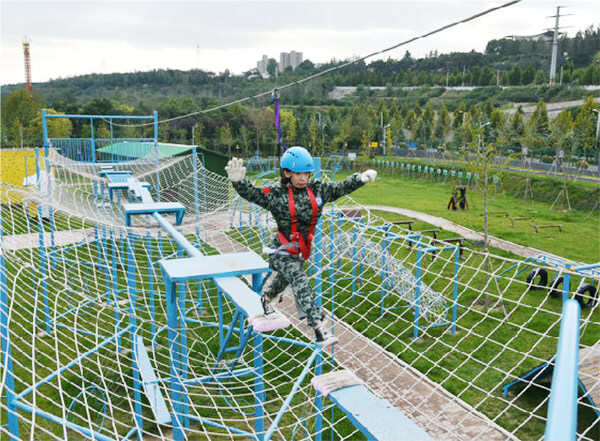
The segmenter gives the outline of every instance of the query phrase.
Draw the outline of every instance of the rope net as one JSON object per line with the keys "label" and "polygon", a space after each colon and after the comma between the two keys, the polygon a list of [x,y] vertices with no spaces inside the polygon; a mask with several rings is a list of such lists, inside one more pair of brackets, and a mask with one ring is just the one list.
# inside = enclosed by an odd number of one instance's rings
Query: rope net
{"label": "rope net", "polygon": [[[256,436],[259,419],[272,439],[361,439],[365,437],[332,401],[317,394],[309,382],[318,373],[349,368],[375,393],[392,404],[435,439],[542,439],[545,428],[550,378],[546,369],[526,378],[524,374],[554,359],[561,317],[562,285],[555,283],[553,293],[540,288],[544,274],[548,283],[570,277],[569,297],[590,284],[598,287],[599,273],[571,271],[543,260],[525,260],[489,254],[419,235],[385,221],[347,197],[326,208],[308,267],[313,287],[340,342],[314,363],[314,347],[289,344],[294,341],[312,342],[313,334],[299,318],[289,289],[274,306],[291,320],[293,326],[274,332],[257,352],[238,330],[247,326],[232,302],[221,296],[211,281],[179,283],[180,331],[187,341],[187,370],[173,378],[166,322],[167,317],[165,288],[158,261],[185,256],[151,216],[134,216],[130,227],[125,226],[121,203],[129,200],[126,192],[109,193],[107,180],[100,176],[103,164],[81,164],[53,152],[47,160],[38,186],[21,188],[1,184],[2,195],[21,202],[2,206],[3,305],[3,331],[12,357],[2,359],[1,437],[9,436],[8,415],[16,415],[20,439],[123,439],[135,429],[144,433],[144,439],[172,439],[171,425],[161,420],[152,397],[162,396],[169,411],[176,404],[169,388],[175,379],[183,388],[186,434],[189,439],[226,440]],[[238,198],[227,179],[207,170],[190,156],[160,160],[151,154],[138,160],[113,166],[148,184],[153,200],[181,202],[187,212],[178,230],[205,255],[253,250],[260,254],[276,228],[267,212]],[[580,362],[594,359],[599,353],[600,319],[598,303],[582,294]],[[579,437],[584,440],[598,439],[599,413],[582,392],[579,401]],[[224,322],[235,328],[230,343],[242,349],[222,353],[219,327],[220,304]],[[139,391],[134,388],[145,355],[156,378]],[[599,378],[582,370],[578,373],[590,396],[600,393]],[[257,380],[265,389],[261,412],[257,410]],[[505,386],[522,378],[521,382],[505,392]]]}

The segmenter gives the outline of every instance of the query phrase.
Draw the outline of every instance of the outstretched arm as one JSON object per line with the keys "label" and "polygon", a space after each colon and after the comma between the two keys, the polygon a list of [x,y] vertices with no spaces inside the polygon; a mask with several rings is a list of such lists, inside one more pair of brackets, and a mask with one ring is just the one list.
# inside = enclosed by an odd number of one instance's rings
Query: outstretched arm
{"label": "outstretched arm", "polygon": [[368,182],[376,180],[377,172],[374,170],[370,169],[360,174],[356,173],[343,181],[331,183],[322,183],[321,190],[322,196],[326,202],[331,202],[356,190],[364,185]]}
{"label": "outstretched arm", "polygon": [[260,189],[253,186],[249,179],[245,178],[246,169],[243,165],[243,159],[233,157],[228,163],[225,169],[232,184],[237,193],[243,198],[264,208],[267,208],[269,196]]}

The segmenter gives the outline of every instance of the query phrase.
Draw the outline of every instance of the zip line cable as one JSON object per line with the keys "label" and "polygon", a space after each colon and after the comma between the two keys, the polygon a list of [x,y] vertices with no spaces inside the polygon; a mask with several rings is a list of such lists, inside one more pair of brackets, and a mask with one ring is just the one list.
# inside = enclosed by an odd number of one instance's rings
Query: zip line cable
{"label": "zip line cable", "polygon": [[[196,115],[209,113],[224,108],[237,104],[267,96],[286,89],[312,80],[319,77],[348,67],[375,56],[388,52],[397,48],[446,30],[461,24],[466,23],[501,9],[509,7],[523,0],[512,0],[499,6],[493,7],[464,19],[456,21],[426,33],[409,39],[384,49],[369,54],[338,66],[335,66],[306,77],[269,90],[258,94],[238,99],[234,101],[216,106],[209,109],[194,112],[179,116],[158,121],[158,124],[160,124],[191,117]],[[103,118],[101,119],[115,126],[128,127],[135,127],[152,125],[155,123],[123,124],[114,123]]]}

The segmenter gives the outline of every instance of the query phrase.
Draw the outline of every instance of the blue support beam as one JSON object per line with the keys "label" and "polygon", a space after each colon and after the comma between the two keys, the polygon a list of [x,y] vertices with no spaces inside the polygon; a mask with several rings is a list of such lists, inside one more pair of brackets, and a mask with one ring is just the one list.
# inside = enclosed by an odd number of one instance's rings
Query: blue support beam
{"label": "blue support beam", "polygon": [[579,337],[580,307],[577,301],[570,299],[564,302],[557,350],[556,361],[553,374],[548,408],[547,423],[544,437],[545,441],[576,441],[577,417],[578,379]]}

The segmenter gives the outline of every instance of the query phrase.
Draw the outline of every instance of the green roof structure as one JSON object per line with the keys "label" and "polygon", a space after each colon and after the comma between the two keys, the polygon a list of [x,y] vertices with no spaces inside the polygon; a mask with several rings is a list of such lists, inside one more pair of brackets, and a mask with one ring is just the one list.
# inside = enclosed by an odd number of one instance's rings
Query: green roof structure
{"label": "green roof structure", "polygon": [[[121,158],[134,159],[141,158],[150,154],[154,148],[154,142],[150,141],[119,141],[107,146],[97,149],[97,153],[103,154],[113,158],[116,156]],[[227,155],[200,147],[196,146],[197,153],[202,157],[204,165],[207,169],[212,171],[220,175],[225,175],[224,168],[227,163],[228,159]],[[158,152],[158,160],[162,159],[179,156],[192,153],[194,146],[160,142],[157,144]]]}
{"label": "green roof structure", "polygon": [[[101,148],[96,152],[130,158],[140,158],[149,154],[154,147],[154,142],[130,141],[120,141]],[[160,159],[177,156],[188,153],[193,149],[194,146],[159,142],[158,145],[158,155]]]}

